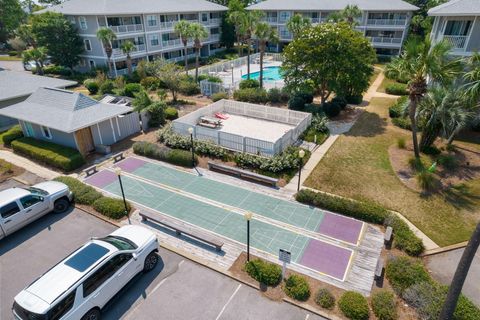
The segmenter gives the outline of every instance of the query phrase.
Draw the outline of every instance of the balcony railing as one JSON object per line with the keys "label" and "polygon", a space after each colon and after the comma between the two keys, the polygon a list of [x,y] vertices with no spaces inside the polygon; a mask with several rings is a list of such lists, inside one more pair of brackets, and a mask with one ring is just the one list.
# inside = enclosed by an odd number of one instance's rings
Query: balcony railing
{"label": "balcony railing", "polygon": [[162,47],[174,47],[182,45],[182,43],[181,39],[175,39],[173,40],[162,40]]}
{"label": "balcony railing", "polygon": [[[137,44],[132,51],[131,54],[133,53],[145,51],[146,49],[146,48],[145,44]],[[116,57],[125,56],[125,55],[121,49],[119,48],[115,48],[117,49],[113,49],[113,56]]]}
{"label": "balcony railing", "polygon": [[382,37],[367,37],[372,43],[391,44],[401,44],[402,40],[402,38],[398,38]]}
{"label": "balcony railing", "polygon": [[213,34],[212,36],[211,34],[207,40],[208,41],[219,41],[220,39],[220,34]]}
{"label": "balcony railing", "polygon": [[288,40],[292,39],[292,34],[289,32],[280,32],[280,39],[283,39]]}
{"label": "balcony railing", "polygon": [[109,28],[116,33],[127,33],[143,31],[143,25],[141,24],[130,24],[132,25],[127,25],[111,26],[107,27]]}
{"label": "balcony railing", "polygon": [[207,21],[202,21],[201,23],[204,25],[217,25],[221,23],[221,19],[219,18],[213,18],[215,19],[210,19]]}
{"label": "balcony railing", "polygon": [[443,39],[451,45],[453,50],[461,50],[465,49],[467,44],[468,36],[459,36],[449,35],[445,35],[444,34]]}
{"label": "balcony railing", "polygon": [[159,25],[161,29],[170,29],[174,28],[175,24],[179,22],[177,21],[167,21],[165,22],[160,22]]}
{"label": "balcony railing", "polygon": [[372,25],[377,26],[405,26],[406,24],[406,19],[368,19],[367,21],[367,25],[372,26]]}
{"label": "balcony railing", "polygon": [[264,17],[263,20],[264,22],[271,23],[276,23],[278,22],[278,18],[276,17]]}

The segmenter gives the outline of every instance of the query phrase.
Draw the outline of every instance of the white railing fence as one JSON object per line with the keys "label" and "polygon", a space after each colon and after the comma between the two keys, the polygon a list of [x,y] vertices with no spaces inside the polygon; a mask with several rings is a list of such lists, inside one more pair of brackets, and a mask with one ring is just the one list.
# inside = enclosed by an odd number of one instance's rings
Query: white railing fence
{"label": "white railing fence", "polygon": [[463,49],[465,49],[468,37],[469,36],[458,36],[448,35],[444,35],[443,37],[443,41],[444,40],[450,44],[454,50]]}

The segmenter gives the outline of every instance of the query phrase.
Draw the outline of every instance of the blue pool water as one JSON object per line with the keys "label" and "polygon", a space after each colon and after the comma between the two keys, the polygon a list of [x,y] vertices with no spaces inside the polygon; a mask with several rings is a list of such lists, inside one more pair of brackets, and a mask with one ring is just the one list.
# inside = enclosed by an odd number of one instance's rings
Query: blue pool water
{"label": "blue pool water", "polygon": [[[280,71],[280,67],[278,66],[270,66],[272,67],[267,67],[263,68],[263,80],[266,81],[274,81],[283,79],[283,78]],[[251,79],[256,79],[258,80],[260,76],[260,71],[255,72],[249,74]],[[247,79],[247,75],[242,75],[242,79]]]}

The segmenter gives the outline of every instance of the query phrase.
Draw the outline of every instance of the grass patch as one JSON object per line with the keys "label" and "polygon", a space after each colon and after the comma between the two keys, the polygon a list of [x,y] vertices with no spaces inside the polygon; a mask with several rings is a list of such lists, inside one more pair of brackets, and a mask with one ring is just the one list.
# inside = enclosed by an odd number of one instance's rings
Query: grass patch
{"label": "grass patch", "polygon": [[13,56],[2,56],[4,55],[0,56],[0,61],[22,61],[22,58],[21,57]]}
{"label": "grass patch", "polygon": [[386,76],[378,88],[377,91],[378,92],[386,93],[386,89],[387,87],[398,83],[397,81],[392,79],[388,79]]}
{"label": "grass patch", "polygon": [[372,200],[387,208],[401,212],[405,216],[440,246],[444,246],[468,240],[480,216],[480,197],[474,197],[475,192],[480,192],[480,179],[471,180],[465,183],[465,188],[468,192],[452,192],[437,194],[425,197],[407,187],[399,180],[391,166],[387,149],[400,138],[411,139],[410,132],[401,130],[388,123],[388,107],[394,103],[396,99],[382,98],[373,98],[370,104],[354,125],[351,131],[339,138],[307,179],[306,186],[320,190],[359,200]]}

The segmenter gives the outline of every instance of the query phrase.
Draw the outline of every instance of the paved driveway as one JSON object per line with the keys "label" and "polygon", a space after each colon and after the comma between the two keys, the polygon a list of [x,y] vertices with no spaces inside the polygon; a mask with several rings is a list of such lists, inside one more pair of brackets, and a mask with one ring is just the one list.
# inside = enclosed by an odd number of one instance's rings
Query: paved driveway
{"label": "paved driveway", "polygon": [[[147,274],[136,277],[112,302],[104,312],[105,319],[245,319],[307,319],[321,319],[289,304],[273,302],[261,296],[257,290],[245,286],[231,279],[188,260],[174,253],[160,249],[160,261],[156,268]],[[105,235],[113,231],[115,227],[77,209],[73,209],[69,212],[61,215],[48,215],[9,237],[0,241],[0,319],[12,319],[10,310],[14,296],[40,275],[81,245],[90,237]]]}
{"label": "paved driveway", "polygon": [[0,68],[15,71],[21,71],[25,72],[24,68],[23,67],[22,61],[0,61]]}

